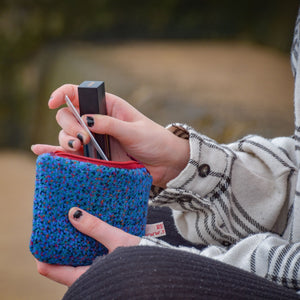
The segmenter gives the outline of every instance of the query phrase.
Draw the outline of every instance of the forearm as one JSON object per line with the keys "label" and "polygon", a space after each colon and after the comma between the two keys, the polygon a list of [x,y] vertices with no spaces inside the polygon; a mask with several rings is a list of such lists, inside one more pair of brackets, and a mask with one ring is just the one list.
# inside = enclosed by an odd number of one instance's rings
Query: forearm
{"label": "forearm", "polygon": [[250,272],[284,286],[295,289],[300,289],[300,270],[299,266],[300,254],[298,250],[300,246],[300,243],[290,243],[281,238],[277,235],[269,233],[263,233],[261,234],[256,234],[242,240],[235,245],[229,248],[216,246],[209,246],[202,250],[186,247],[175,247],[168,244],[157,239],[145,237],[141,240],[140,245],[147,246],[152,246],[170,248],[188,252],[211,258],[236,267]]}
{"label": "forearm", "polygon": [[260,137],[254,136],[230,145],[221,145],[210,139],[198,133],[188,126],[181,125],[186,131],[189,136],[190,152],[189,162],[180,174],[174,179],[167,183],[167,187],[163,190],[153,189],[152,201],[154,205],[168,206],[173,209],[175,222],[181,235],[188,240],[195,243],[223,245],[232,244],[249,235],[254,233],[270,231],[280,232],[283,228],[287,217],[289,204],[289,193],[293,188],[295,168],[292,162],[280,148],[280,146]]}

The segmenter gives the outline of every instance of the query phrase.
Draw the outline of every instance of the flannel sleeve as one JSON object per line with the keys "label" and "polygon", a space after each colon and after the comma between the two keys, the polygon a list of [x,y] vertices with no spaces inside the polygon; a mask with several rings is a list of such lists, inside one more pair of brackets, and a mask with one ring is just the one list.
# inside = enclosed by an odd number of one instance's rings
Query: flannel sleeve
{"label": "flannel sleeve", "polygon": [[148,246],[152,246],[176,249],[182,251],[186,251],[198,255],[202,255],[253,273],[276,283],[292,289],[300,290],[300,242],[292,243],[285,240],[276,234],[266,233],[261,233],[249,236],[231,247],[227,247],[212,245],[200,250],[194,248],[180,246],[176,247],[168,244],[158,239],[144,236],[141,240],[140,245]]}
{"label": "flannel sleeve", "polygon": [[228,145],[219,144],[215,141],[199,133],[189,126],[181,124],[173,124],[168,129],[178,136],[189,139],[190,147],[190,158],[188,164],[180,174],[168,183],[166,189],[152,188],[151,205],[168,206],[173,210],[174,220],[179,233],[186,239],[196,244],[231,245],[251,234],[270,231],[278,233],[282,233],[286,225],[291,204],[289,198],[290,191],[293,187],[295,167],[288,154],[293,142],[288,138],[277,141],[268,140],[258,136],[248,136],[241,140]]}

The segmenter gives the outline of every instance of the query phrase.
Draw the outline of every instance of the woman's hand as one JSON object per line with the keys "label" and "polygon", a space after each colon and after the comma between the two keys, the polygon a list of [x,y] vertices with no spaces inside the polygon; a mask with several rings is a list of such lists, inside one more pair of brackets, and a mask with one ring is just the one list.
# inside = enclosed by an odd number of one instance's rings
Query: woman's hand
{"label": "woman's hand", "polygon": [[[112,159],[121,161],[128,160],[128,154],[143,163],[152,175],[154,184],[164,188],[167,182],[176,177],[187,164],[189,157],[189,142],[176,136],[166,129],[148,118],[138,111],[128,103],[122,99],[114,95],[106,93],[107,112],[107,116],[101,115],[93,115],[83,116],[83,119],[93,132],[112,136],[111,143]],[[85,145],[89,140],[88,134],[82,128],[68,108],[65,107],[58,110],[56,117],[58,124],[63,128],[59,135],[59,142],[62,148],[68,151],[81,151],[81,140]],[[49,102],[49,106],[52,110],[65,104],[64,96],[68,95],[75,107],[79,107],[77,86],[73,85],[64,85],[53,92]],[[49,146],[36,145],[31,148],[37,155],[47,151]]]}
{"label": "woman's hand", "polygon": [[[74,207],[69,210],[69,220],[76,229],[85,234],[93,238],[102,244],[108,249],[109,253],[113,252],[118,247],[135,246],[139,244],[141,238],[130,234],[110,225],[94,216],[79,208]],[[75,267],[69,266],[53,265],[37,261],[37,268],[39,273],[44,276],[55,281],[68,286],[72,285],[82,274],[88,270],[89,266],[83,266]]]}

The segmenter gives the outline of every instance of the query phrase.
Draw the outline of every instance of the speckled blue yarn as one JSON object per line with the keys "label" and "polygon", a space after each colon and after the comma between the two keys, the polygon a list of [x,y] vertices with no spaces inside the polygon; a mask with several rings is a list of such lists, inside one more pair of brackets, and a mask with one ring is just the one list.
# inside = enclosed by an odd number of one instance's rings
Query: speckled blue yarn
{"label": "speckled blue yarn", "polygon": [[100,166],[90,163],[78,161],[57,156],[47,153],[39,156],[36,165],[36,178],[33,211],[33,225],[30,246],[31,253],[39,260],[47,263],[77,266],[91,264],[95,257],[108,253],[107,249],[90,237],[84,235],[75,229],[68,220],[68,212],[71,207],[78,206],[112,225],[138,236],[143,236],[145,232],[148,199],[152,182],[152,178],[145,168],[128,169]]}

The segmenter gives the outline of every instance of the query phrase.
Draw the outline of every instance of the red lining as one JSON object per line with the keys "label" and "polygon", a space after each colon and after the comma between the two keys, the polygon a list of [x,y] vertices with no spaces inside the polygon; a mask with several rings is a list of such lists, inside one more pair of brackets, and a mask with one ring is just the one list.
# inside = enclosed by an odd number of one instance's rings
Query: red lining
{"label": "red lining", "polygon": [[98,165],[103,165],[109,167],[121,168],[126,169],[132,169],[143,168],[145,167],[141,164],[135,161],[110,161],[102,160],[94,158],[91,158],[79,155],[67,153],[62,151],[54,151],[56,152],[52,152],[52,155],[75,160],[83,162],[86,162]]}

